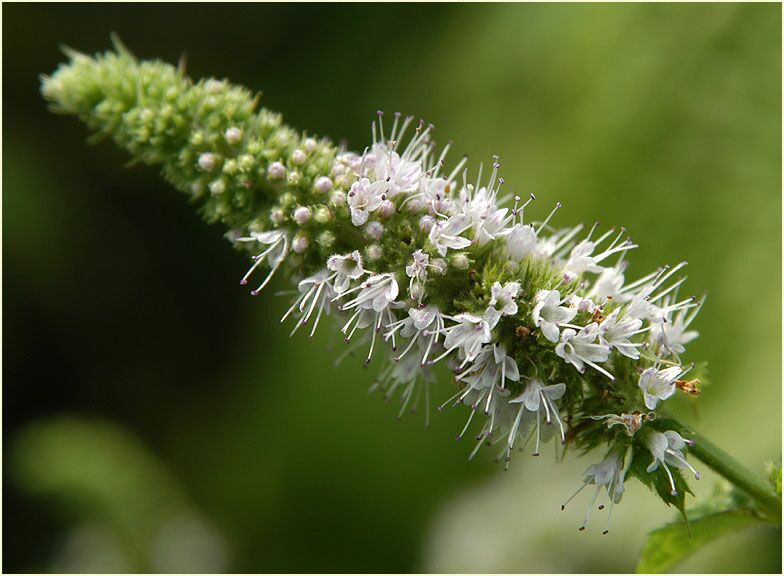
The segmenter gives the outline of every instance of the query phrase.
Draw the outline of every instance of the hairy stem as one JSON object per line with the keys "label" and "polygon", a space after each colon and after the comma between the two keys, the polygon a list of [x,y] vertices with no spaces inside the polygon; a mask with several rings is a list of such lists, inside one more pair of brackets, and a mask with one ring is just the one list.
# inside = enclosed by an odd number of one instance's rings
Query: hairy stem
{"label": "hairy stem", "polygon": [[688,451],[736,487],[754,499],[770,519],[780,525],[782,516],[782,502],[769,484],[744,466],[733,457],[703,436],[680,424],[680,428],[687,433],[689,438],[693,439],[695,443]]}

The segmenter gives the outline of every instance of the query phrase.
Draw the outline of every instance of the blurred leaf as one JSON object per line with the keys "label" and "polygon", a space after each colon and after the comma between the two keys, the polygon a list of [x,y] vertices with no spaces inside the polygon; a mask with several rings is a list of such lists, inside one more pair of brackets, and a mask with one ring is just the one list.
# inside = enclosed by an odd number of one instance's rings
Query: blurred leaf
{"label": "blurred leaf", "polygon": [[782,466],[780,462],[776,463],[771,462],[767,464],[768,474],[768,479],[771,485],[774,489],[777,495],[781,498],[782,494]]}
{"label": "blurred leaf", "polygon": [[766,523],[748,509],[739,509],[706,516],[690,522],[691,534],[689,534],[689,526],[682,522],[668,524],[651,532],[646,541],[636,568],[637,573],[661,573],[667,571],[705,545],[721,537],[749,527],[762,525]]}
{"label": "blurred leaf", "polygon": [[[68,417],[28,425],[17,437],[12,456],[15,479],[22,489],[34,495],[52,498],[72,515],[77,523],[99,523],[110,527],[134,571],[147,570],[166,572],[219,571],[224,568],[225,556],[223,541],[211,525],[194,510],[178,484],[159,460],[153,455],[130,433],[116,424]],[[83,554],[82,559],[90,560]]]}

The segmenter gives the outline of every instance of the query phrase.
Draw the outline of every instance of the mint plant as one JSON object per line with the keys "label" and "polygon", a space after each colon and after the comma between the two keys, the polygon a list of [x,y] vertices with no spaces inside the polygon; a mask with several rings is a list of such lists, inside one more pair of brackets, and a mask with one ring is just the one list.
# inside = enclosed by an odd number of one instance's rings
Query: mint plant
{"label": "mint plant", "polygon": [[686,514],[687,476],[701,477],[688,458],[697,457],[748,496],[741,516],[780,526],[781,494],[687,427],[666,417],[664,406],[675,395],[699,396],[705,367],[684,360],[706,297],[685,294],[684,262],[665,265],[639,278],[626,278],[627,260],[637,247],[623,228],[602,230],[598,224],[559,226],[561,203],[546,209],[544,218],[532,218],[535,197],[521,198],[507,192],[498,157],[470,177],[463,159],[449,166],[449,146],[439,149],[432,138],[433,126],[411,117],[378,113],[367,148],[356,153],[285,125],[280,115],[259,107],[257,96],[224,80],[191,81],[182,69],[157,61],[138,61],[116,39],[114,51],[90,57],[68,49],[69,62],[42,80],[42,93],[54,111],[79,117],[98,138],[109,137],[137,161],[161,166],[162,176],[198,206],[205,220],[225,224],[227,239],[251,258],[241,282],[257,297],[277,275],[296,285],[296,295],[281,321],[289,323],[291,336],[307,331],[310,336],[331,318],[351,349],[362,349],[366,363],[381,363],[374,387],[400,399],[400,414],[423,403],[429,418],[430,399],[437,393],[433,365],[446,362],[454,372],[453,393],[438,407],[464,410],[467,421],[456,437],[473,439],[472,457],[487,446],[507,468],[515,453],[529,451],[538,456],[543,444],[551,441],[582,452],[599,451],[598,462],[589,466],[571,502],[588,485],[592,490],[581,531],[596,508],[608,510],[602,533],[609,533],[611,512],[624,496],[624,483],[635,478],[651,488],[661,500]]}

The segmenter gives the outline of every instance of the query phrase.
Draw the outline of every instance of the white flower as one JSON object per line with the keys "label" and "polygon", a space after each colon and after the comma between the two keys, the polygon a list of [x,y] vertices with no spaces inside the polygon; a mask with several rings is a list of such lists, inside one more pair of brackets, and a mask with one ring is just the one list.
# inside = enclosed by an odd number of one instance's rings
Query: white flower
{"label": "white flower", "polygon": [[454,317],[455,324],[442,331],[446,334],[444,345],[447,351],[431,362],[436,363],[454,350],[459,349],[465,359],[463,365],[475,359],[481,349],[482,345],[490,342],[492,338],[490,324],[486,318],[467,313],[463,313]]}
{"label": "white flower", "polygon": [[[453,407],[463,403],[471,408],[469,416],[460,434],[456,436],[457,441],[461,439],[466,432],[478,410],[476,410],[486,396],[485,416],[488,416],[483,427],[475,438],[478,442],[468,458],[473,458],[479,449],[496,430],[501,431],[508,427],[514,417],[507,400],[510,395],[509,390],[496,385],[490,390],[486,388],[478,389],[467,386],[439,407],[440,411],[448,404],[454,401]],[[511,447],[506,446],[506,469],[510,460]]]}
{"label": "white flower", "polygon": [[415,251],[412,255],[412,263],[405,267],[406,275],[410,278],[409,289],[409,296],[420,303],[424,295],[424,283],[426,282],[428,273],[427,269],[429,265],[429,255],[425,253],[421,249]]}
{"label": "white flower", "polygon": [[[504,398],[509,395],[506,385],[506,380],[519,381],[520,375],[515,361],[506,354],[506,349],[500,345],[492,344],[483,347],[470,367],[456,376],[456,379],[464,382],[468,385],[458,394],[457,403],[464,402],[470,397],[470,404],[472,412],[464,428],[456,439],[460,439],[466,431],[478,406],[483,403],[486,416],[492,414],[490,421],[480,436],[489,435],[495,426],[495,416],[497,412],[495,397]],[[456,398],[453,396],[447,403]]]}
{"label": "white flower", "polygon": [[[369,364],[374,348],[377,334],[381,329],[385,318],[388,325],[394,322],[395,318],[390,308],[399,292],[398,285],[393,273],[386,273],[373,275],[356,287],[348,290],[336,296],[333,300],[358,291],[355,297],[341,306],[340,309],[344,311],[354,309],[355,311],[343,327],[342,332],[347,335],[347,341],[351,338],[356,329],[369,326],[368,319],[372,318],[373,329],[370,348],[365,364]],[[352,322],[355,326],[351,330]]]}
{"label": "white flower", "polygon": [[377,181],[385,183],[385,193],[392,197],[402,192],[409,192],[417,189],[423,174],[422,164],[417,161],[412,161],[399,155],[396,151],[392,150],[384,143],[378,142],[373,147],[373,152],[367,156],[372,169],[372,173]]}
{"label": "white flower", "polygon": [[618,252],[624,252],[637,246],[627,240],[618,243],[624,231],[619,234],[609,247],[599,254],[593,255],[594,251],[599,244],[613,232],[609,231],[595,242],[586,239],[577,244],[572,250],[568,259],[565,265],[565,277],[569,282],[578,275],[587,272],[599,273],[603,270],[598,264],[611,255]]}
{"label": "white flower", "polygon": [[566,302],[568,302],[569,307],[579,312],[586,312],[593,311],[596,307],[593,301],[589,298],[580,295],[576,293],[573,293],[566,298]]}
{"label": "white flower", "polygon": [[388,401],[398,388],[402,388],[401,397],[402,405],[397,417],[399,421],[413,399],[412,412],[416,411],[420,394],[417,391],[417,385],[421,382],[425,389],[426,404],[425,417],[425,425],[429,428],[429,414],[430,410],[429,399],[429,386],[435,379],[430,369],[421,364],[416,355],[412,355],[398,362],[392,362],[384,369],[371,387],[371,392],[377,388],[384,390],[384,399]]}
{"label": "white flower", "polygon": [[366,273],[362,265],[362,258],[359,252],[356,250],[351,253],[344,255],[334,255],[327,259],[327,265],[328,269],[334,272],[334,277],[333,288],[337,294],[341,294],[347,290],[352,280],[356,280]]}
{"label": "white flower", "polygon": [[473,229],[475,241],[479,246],[483,246],[494,239],[500,233],[504,230],[508,209],[504,208],[499,209],[496,204],[496,191],[483,187],[464,201],[463,207],[464,213],[470,218]]}
{"label": "white flower", "polygon": [[329,312],[329,301],[336,295],[328,281],[334,276],[329,270],[325,269],[312,276],[304,279],[298,283],[299,296],[281,319],[282,323],[296,309],[299,313],[299,317],[295,326],[290,335],[294,334],[299,328],[307,323],[316,309],[318,310],[309,336],[313,337],[321,317],[325,309]]}
{"label": "white flower", "polygon": [[552,342],[558,342],[560,337],[560,324],[569,322],[577,315],[577,310],[564,306],[558,290],[540,290],[535,296],[535,303],[532,313],[532,319],[535,326],[540,328],[544,336]]}
{"label": "white flower", "polygon": [[512,259],[519,262],[527,256],[535,252],[537,244],[537,235],[535,229],[529,224],[516,224],[499,234],[506,238],[506,248],[508,256]]}
{"label": "white flower", "polygon": [[463,214],[457,214],[445,220],[437,220],[430,230],[429,237],[431,242],[441,256],[445,256],[448,249],[454,249],[459,250],[470,246],[471,241],[461,236],[459,236],[471,226],[471,222],[469,218]]}
{"label": "white flower", "polygon": [[[589,466],[584,473],[583,483],[564,503],[561,507],[563,511],[567,504],[589,484],[594,484],[596,488],[591,498],[582,524],[578,530],[584,530],[588,523],[593,507],[602,487],[605,487],[610,503],[607,522],[602,534],[608,534],[613,506],[621,501],[624,492],[622,456],[614,450],[600,463]],[[604,508],[603,504],[599,509]]]}
{"label": "white flower", "polygon": [[355,226],[360,226],[366,223],[371,212],[377,210],[382,203],[386,198],[383,185],[376,182],[372,182],[367,178],[363,178],[352,184],[347,196],[347,200],[350,208],[352,224]]}
{"label": "white flower", "polygon": [[507,355],[505,346],[496,344],[488,344],[483,347],[472,364],[464,371],[456,376],[457,380],[463,381],[473,388],[478,389],[490,388],[498,382],[501,388],[505,388],[506,380],[518,382],[520,378],[518,367],[513,358]]}
{"label": "white flower", "polygon": [[495,282],[491,288],[491,298],[488,305],[493,308],[503,316],[507,316],[516,314],[518,310],[518,306],[516,299],[520,291],[521,287],[518,282],[507,282],[502,286],[499,282]]}
{"label": "white flower", "polygon": [[589,292],[589,296],[595,296],[600,302],[609,298],[613,299],[617,299],[621,292],[625,279],[621,266],[603,268],[599,274]]}
{"label": "white flower", "polygon": [[681,308],[673,313],[671,318],[666,318],[664,322],[653,323],[651,326],[651,338],[653,343],[661,347],[667,354],[677,356],[685,352],[685,345],[695,339],[699,336],[699,332],[692,330],[687,330],[700,311],[705,301],[704,295],[697,306],[690,310],[685,308]]}
{"label": "white flower", "polygon": [[663,432],[652,431],[645,437],[645,445],[653,456],[653,460],[646,470],[649,474],[662,466],[667,474],[673,496],[678,495],[674,479],[668,465],[680,468],[689,468],[698,480],[702,476],[687,462],[681,450],[687,446],[692,446],[693,442],[685,439],[676,432],[671,430]]}
{"label": "white flower", "polygon": [[676,390],[676,386],[675,381],[684,370],[679,366],[673,366],[660,371],[652,367],[645,369],[641,374],[638,381],[638,386],[643,392],[646,407],[651,410],[655,409],[659,401],[665,400],[674,394]]}
{"label": "white flower", "polygon": [[408,198],[406,204],[409,210],[414,210],[418,211],[426,208],[431,215],[446,214],[453,212],[453,204],[449,194],[452,184],[444,178],[435,178],[433,179],[424,179],[420,181],[419,192],[413,195]]}
{"label": "white flower", "polygon": [[616,349],[619,353],[629,358],[635,359],[639,359],[639,352],[637,348],[643,344],[639,343],[632,343],[629,339],[636,334],[641,333],[642,320],[635,318],[621,317],[619,309],[616,309],[605,318],[599,326],[599,341],[612,349]]}
{"label": "white flower", "polygon": [[257,242],[268,247],[257,255],[253,256],[255,262],[241,280],[240,284],[245,285],[256,268],[266,259],[271,269],[269,273],[257,288],[251,291],[251,295],[257,296],[271,279],[288,254],[289,246],[289,242],[288,237],[284,231],[277,230],[258,233],[252,232],[249,237],[238,238],[237,241],[244,242]]}
{"label": "white flower", "polygon": [[[540,451],[540,423],[543,417],[547,424],[552,424],[553,419],[558,424],[562,442],[565,442],[565,433],[562,420],[555,402],[563,396],[566,390],[566,385],[562,383],[546,385],[538,378],[531,378],[524,391],[521,395],[511,400],[510,403],[517,403],[521,404],[517,419],[518,424],[524,407],[528,412],[536,413],[536,446],[534,455],[538,455]],[[513,426],[513,432],[516,432],[517,426]]]}
{"label": "white flower", "polygon": [[389,273],[377,274],[370,277],[359,286],[343,293],[348,294],[356,291],[360,291],[353,299],[341,306],[341,310],[348,310],[356,308],[363,309],[371,309],[377,312],[383,312],[393,302],[398,295],[399,291],[398,285],[393,274]]}
{"label": "white flower", "polygon": [[561,334],[561,340],[555,350],[556,354],[574,366],[580,373],[584,373],[586,364],[590,366],[614,381],[614,376],[596,363],[607,361],[610,351],[609,347],[600,343],[595,343],[598,333],[598,326],[593,322],[578,332],[572,329],[566,329]]}
{"label": "white flower", "polygon": [[411,307],[408,311],[409,317],[386,326],[389,330],[385,335],[385,339],[393,338],[393,350],[397,349],[394,340],[395,333],[399,330],[402,337],[411,338],[408,345],[399,355],[395,357],[395,361],[402,359],[418,341],[421,345],[426,342],[424,353],[421,359],[421,364],[425,364],[432,348],[438,341],[439,334],[444,330],[444,317],[436,306],[422,306],[418,307]]}

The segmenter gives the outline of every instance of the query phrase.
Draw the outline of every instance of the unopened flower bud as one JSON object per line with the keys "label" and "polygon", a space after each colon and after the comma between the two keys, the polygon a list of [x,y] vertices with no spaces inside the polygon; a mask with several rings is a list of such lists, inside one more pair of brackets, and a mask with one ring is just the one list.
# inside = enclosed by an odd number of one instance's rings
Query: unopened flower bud
{"label": "unopened flower bud", "polygon": [[297,165],[301,165],[305,163],[307,156],[304,151],[300,150],[301,149],[296,149],[291,155],[291,160],[293,164]]}
{"label": "unopened flower bud", "polygon": [[279,162],[274,162],[269,165],[267,173],[270,180],[279,180],[283,178],[286,174],[286,170],[283,164]]}
{"label": "unopened flower bud", "polygon": [[244,172],[248,172],[252,170],[255,164],[255,160],[252,156],[248,154],[244,154],[239,157],[238,163],[240,170]]}
{"label": "unopened flower bud", "polygon": [[212,182],[209,187],[212,194],[216,194],[217,195],[221,194],[225,192],[226,186],[224,181],[219,179]]}
{"label": "unopened flower bud", "polygon": [[447,262],[442,258],[438,258],[431,261],[430,263],[432,267],[433,271],[439,274],[445,274],[447,270]]}
{"label": "unopened flower bud", "polygon": [[374,262],[380,260],[383,255],[383,251],[382,247],[377,244],[371,244],[366,248],[365,252],[366,258],[370,261]]}
{"label": "unopened flower bud", "polygon": [[285,193],[280,195],[278,200],[281,206],[286,207],[292,207],[296,203],[297,199],[295,195],[290,192]]}
{"label": "unopened flower bud", "polygon": [[317,243],[323,248],[327,250],[331,249],[334,244],[336,239],[334,234],[330,231],[325,231],[319,235],[317,239]]}
{"label": "unopened flower bud", "polygon": [[470,265],[470,261],[467,255],[463,253],[459,253],[451,256],[451,262],[454,267],[458,269],[463,270],[468,269]]}
{"label": "unopened flower bud", "polygon": [[294,210],[293,217],[294,220],[297,224],[302,225],[306,224],[311,218],[312,212],[310,208],[305,206],[300,206]]}
{"label": "unopened flower bud", "polygon": [[388,218],[395,214],[395,207],[393,203],[389,200],[385,200],[378,206],[378,215],[382,218]]}
{"label": "unopened flower bud", "polygon": [[317,148],[318,144],[316,140],[312,138],[308,138],[304,140],[303,144],[303,148],[308,152],[312,152]]}
{"label": "unopened flower bud", "polygon": [[318,193],[326,193],[330,191],[332,187],[332,182],[329,177],[323,176],[319,176],[316,180],[314,184],[314,191]]}
{"label": "unopened flower bud", "polygon": [[198,159],[198,164],[199,168],[205,171],[212,171],[216,167],[217,161],[216,156],[212,153],[202,153]]}
{"label": "unopened flower bud", "polygon": [[301,183],[302,177],[300,173],[296,171],[292,171],[287,178],[287,184],[293,187],[297,186]]}
{"label": "unopened flower bud", "polygon": [[346,201],[346,195],[344,191],[340,190],[336,190],[331,194],[330,199],[330,204],[334,206],[338,206],[345,205]]}
{"label": "unopened flower bud", "polygon": [[316,208],[314,217],[316,222],[320,224],[326,224],[332,220],[332,213],[326,206],[320,206]]}
{"label": "unopened flower bud", "polygon": [[376,221],[372,221],[367,224],[366,229],[368,236],[375,240],[380,240],[383,235],[384,231],[384,225]]}
{"label": "unopened flower bud", "polygon": [[428,215],[426,215],[421,217],[418,224],[421,231],[426,233],[430,232],[435,223],[435,219]]}
{"label": "unopened flower bud", "polygon": [[240,129],[236,127],[231,127],[226,130],[225,135],[226,142],[231,145],[234,145],[240,142],[242,138],[242,133]]}
{"label": "unopened flower bud", "polygon": [[306,251],[309,245],[309,242],[307,237],[303,235],[296,235],[292,242],[292,250],[296,253],[302,253]]}
{"label": "unopened flower bud", "polygon": [[271,209],[270,214],[270,218],[272,222],[276,224],[280,224],[285,221],[286,218],[285,213],[282,208],[276,207]]}

